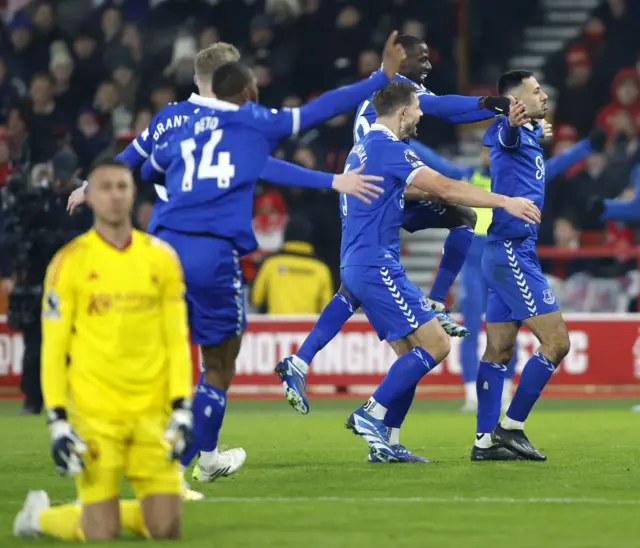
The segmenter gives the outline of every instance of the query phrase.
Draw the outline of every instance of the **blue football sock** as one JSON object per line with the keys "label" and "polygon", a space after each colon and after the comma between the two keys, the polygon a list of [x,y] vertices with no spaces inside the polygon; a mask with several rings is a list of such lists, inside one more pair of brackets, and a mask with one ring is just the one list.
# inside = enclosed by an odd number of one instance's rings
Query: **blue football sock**
{"label": "blue football sock", "polygon": [[479,365],[476,383],[476,388],[478,404],[476,433],[491,433],[498,424],[500,416],[502,393],[507,366],[484,361],[481,361]]}
{"label": "blue football sock", "polygon": [[414,399],[416,391],[416,386],[414,386],[398,397],[398,398],[389,408],[384,420],[385,425],[392,428],[400,428],[402,425],[408,413]]}
{"label": "blue football sock", "polygon": [[187,467],[195,455],[199,451],[211,452],[218,446],[218,439],[224,416],[226,407],[226,393],[221,389],[202,382],[198,387],[194,398],[192,407],[194,419],[194,441],[187,452],[181,459],[183,466]]}
{"label": "blue football sock", "polygon": [[526,364],[521,375],[515,395],[506,414],[507,417],[515,421],[524,422],[556,368],[557,364],[552,363],[548,358],[536,351]]}
{"label": "blue football sock", "polygon": [[306,363],[310,364],[317,353],[329,343],[339,332],[342,327],[355,312],[356,308],[349,298],[341,292],[337,292],[321,313],[317,321],[296,354],[301,359]]}
{"label": "blue football sock", "polygon": [[422,377],[435,367],[437,364],[433,357],[421,347],[418,347],[400,357],[394,362],[380,385],[373,394],[372,399],[389,410],[392,406],[398,402],[401,397],[415,387]]}
{"label": "blue football sock", "polygon": [[450,289],[458,275],[463,265],[474,237],[474,230],[466,226],[459,226],[451,229],[444,243],[444,248],[442,257],[428,298],[439,303],[444,303],[447,295]]}
{"label": "blue football sock", "polygon": [[[202,443],[201,435],[202,429],[202,419],[201,421],[202,414],[196,410],[196,404],[199,403],[195,398],[192,407],[194,425],[193,438],[192,442],[185,453],[179,460],[184,468],[188,467],[199,450]],[[199,388],[204,382],[204,372],[201,373],[196,390],[196,394]]]}

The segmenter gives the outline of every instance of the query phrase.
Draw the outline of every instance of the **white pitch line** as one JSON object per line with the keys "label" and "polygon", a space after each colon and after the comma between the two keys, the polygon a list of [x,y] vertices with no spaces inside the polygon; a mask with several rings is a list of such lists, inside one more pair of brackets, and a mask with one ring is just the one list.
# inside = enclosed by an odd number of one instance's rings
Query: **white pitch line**
{"label": "white pitch line", "polygon": [[214,503],[324,503],[355,503],[359,504],[374,503],[428,503],[463,504],[468,503],[519,504],[579,504],[602,505],[629,505],[636,506],[640,505],[640,500],[589,498],[520,498],[480,497],[476,498],[462,497],[445,498],[437,497],[408,497],[404,498],[386,497],[358,498],[352,497],[217,497],[213,498],[207,498],[199,502]]}

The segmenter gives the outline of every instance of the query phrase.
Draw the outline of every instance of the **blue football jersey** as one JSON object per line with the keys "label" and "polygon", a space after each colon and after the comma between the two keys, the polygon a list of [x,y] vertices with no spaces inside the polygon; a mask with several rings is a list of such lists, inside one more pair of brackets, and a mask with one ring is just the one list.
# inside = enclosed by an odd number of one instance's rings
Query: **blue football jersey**
{"label": "blue football jersey", "polygon": [[365,137],[354,145],[347,159],[345,171],[352,170],[365,163],[364,174],[373,174],[385,177],[384,181],[378,184],[384,188],[384,193],[370,204],[366,204],[352,196],[340,194],[340,211],[342,224],[341,267],[354,266],[398,266],[400,258],[400,236],[399,231],[402,224],[404,205],[403,191],[418,171],[425,166],[410,146],[400,140],[384,126],[374,123]]}
{"label": "blue football jersey", "polygon": [[[509,124],[507,117],[500,117],[487,129],[482,143],[490,149],[490,159],[491,191],[511,197],[524,197],[532,200],[539,209],[543,210],[546,172],[542,148],[538,141],[543,131],[540,126],[529,123],[518,129],[518,136],[514,146],[506,146],[504,138],[505,126]],[[530,238],[537,239],[537,225],[528,223],[512,216],[503,209],[494,209],[492,222],[488,230],[488,237],[490,241],[496,240]]]}
{"label": "blue football jersey", "polygon": [[210,235],[231,241],[241,255],[253,251],[257,246],[252,227],[253,202],[255,185],[273,149],[281,138],[297,132],[300,126],[300,110],[273,111],[252,103],[247,103],[240,108],[224,101],[210,99],[213,109],[202,109],[196,113],[167,139],[154,148],[151,161],[158,170],[164,170],[168,201],[158,215],[157,227],[189,234]]}
{"label": "blue football jersey", "polygon": [[[353,131],[354,143],[366,135],[376,120],[376,114],[372,104],[372,96],[359,105],[355,116]],[[415,87],[418,98],[425,95],[435,95],[422,85],[418,84],[407,78],[398,74],[397,73],[393,81],[398,81],[407,82],[411,84]]]}

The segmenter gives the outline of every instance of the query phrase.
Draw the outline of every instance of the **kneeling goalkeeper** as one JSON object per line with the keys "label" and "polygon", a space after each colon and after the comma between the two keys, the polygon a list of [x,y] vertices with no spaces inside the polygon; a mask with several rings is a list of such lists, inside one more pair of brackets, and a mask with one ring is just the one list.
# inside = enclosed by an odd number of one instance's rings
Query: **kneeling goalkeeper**
{"label": "kneeling goalkeeper", "polygon": [[[190,441],[192,430],[190,399],[192,386],[183,277],[178,257],[168,245],[152,236],[132,229],[131,214],[134,197],[134,182],[129,168],[114,161],[98,165],[89,176],[87,199],[94,212],[94,227],[61,249],[49,264],[45,283],[43,305],[42,385],[52,442],[53,459],[60,474],[75,477],[79,503],[50,507],[46,491],[31,491],[13,526],[16,536],[37,536],[42,534],[66,540],[109,540],[117,537],[122,527],[147,538],[172,539],[180,538],[181,508],[181,477],[177,461]],[[135,492],[136,500],[120,500],[121,477],[125,476]]]}

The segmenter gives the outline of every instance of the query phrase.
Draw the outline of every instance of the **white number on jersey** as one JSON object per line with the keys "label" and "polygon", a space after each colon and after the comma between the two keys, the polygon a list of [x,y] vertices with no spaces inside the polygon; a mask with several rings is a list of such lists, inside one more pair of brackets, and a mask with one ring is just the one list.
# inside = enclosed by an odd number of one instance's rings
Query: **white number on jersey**
{"label": "white number on jersey", "polygon": [[536,171],[536,180],[540,180],[544,178],[546,169],[545,168],[545,164],[543,159],[542,156],[537,156],[535,160],[537,170]]}
{"label": "white number on jersey", "polygon": [[[213,159],[216,147],[221,141],[223,134],[223,130],[219,129],[212,132],[211,137],[203,148],[200,162],[198,167],[197,176],[198,180],[207,179],[216,179],[218,188],[230,188],[231,179],[235,176],[235,166],[231,163],[230,152],[224,151],[218,153],[217,163],[213,164]],[[194,138],[190,138],[180,143],[181,151],[185,166],[185,170],[182,182],[182,191],[191,191],[193,187],[193,177],[195,173],[195,162],[193,153],[196,149],[196,143]]]}
{"label": "white number on jersey", "polygon": [[354,142],[356,142],[360,139],[364,137],[370,130],[370,125],[367,119],[363,115],[370,103],[368,100],[363,103],[361,108],[357,115],[356,122],[356,126],[354,130]]}

